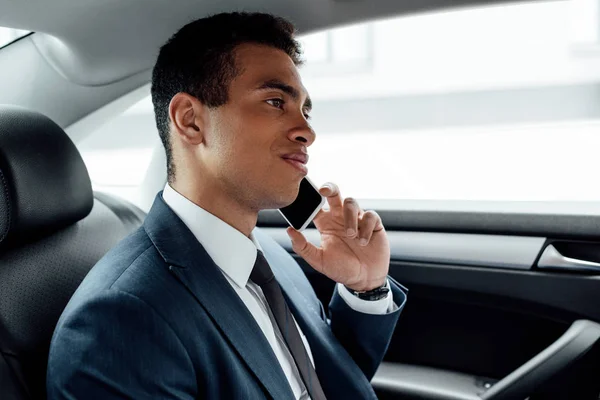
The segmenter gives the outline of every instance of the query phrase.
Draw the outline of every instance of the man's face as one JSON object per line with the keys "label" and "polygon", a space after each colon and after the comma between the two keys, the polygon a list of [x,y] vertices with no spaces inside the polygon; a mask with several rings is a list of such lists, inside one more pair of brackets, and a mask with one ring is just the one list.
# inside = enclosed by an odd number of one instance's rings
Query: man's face
{"label": "man's face", "polygon": [[311,104],[296,67],[290,57],[283,51],[267,46],[255,44],[243,44],[234,49],[238,76],[232,80],[229,89],[229,101],[224,105],[213,109],[210,114],[210,128],[206,139],[209,150],[207,163],[213,177],[217,178],[221,188],[230,196],[254,209],[279,208],[290,204],[297,196],[300,181],[306,175],[305,162],[308,147],[314,142],[315,135],[307,120]]}

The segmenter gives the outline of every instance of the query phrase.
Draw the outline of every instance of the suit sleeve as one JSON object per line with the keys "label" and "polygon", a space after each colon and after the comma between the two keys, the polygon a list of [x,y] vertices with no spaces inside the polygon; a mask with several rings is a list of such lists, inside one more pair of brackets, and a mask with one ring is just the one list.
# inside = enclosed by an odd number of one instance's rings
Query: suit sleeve
{"label": "suit sleeve", "polygon": [[367,378],[371,380],[385,355],[401,312],[405,305],[407,290],[389,276],[389,281],[394,303],[398,306],[395,310],[389,313],[379,315],[362,313],[353,309],[342,298],[336,289],[329,306],[330,325],[332,332],[361,369]]}
{"label": "suit sleeve", "polygon": [[50,348],[47,378],[48,400],[71,399],[193,399],[197,390],[194,369],[186,350],[176,334],[163,318],[142,300],[128,293],[114,290],[109,290],[80,305],[66,310],[56,328]]}

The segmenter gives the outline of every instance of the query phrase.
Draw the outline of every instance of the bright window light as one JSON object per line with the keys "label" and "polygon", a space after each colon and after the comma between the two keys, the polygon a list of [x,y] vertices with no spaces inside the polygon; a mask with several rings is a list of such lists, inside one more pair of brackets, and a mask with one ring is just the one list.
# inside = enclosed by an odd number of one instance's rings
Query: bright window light
{"label": "bright window light", "polygon": [[0,27],[0,48],[8,45],[18,39],[30,33],[30,31]]}

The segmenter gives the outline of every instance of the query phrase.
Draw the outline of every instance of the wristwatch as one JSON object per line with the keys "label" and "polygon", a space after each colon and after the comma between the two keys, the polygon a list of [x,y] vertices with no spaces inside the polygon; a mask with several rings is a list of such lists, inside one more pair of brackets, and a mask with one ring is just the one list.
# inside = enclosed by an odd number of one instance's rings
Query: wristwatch
{"label": "wristwatch", "polygon": [[391,289],[388,286],[387,281],[383,286],[367,291],[356,291],[346,286],[345,286],[348,291],[355,296],[363,300],[372,301],[380,300],[386,297]]}

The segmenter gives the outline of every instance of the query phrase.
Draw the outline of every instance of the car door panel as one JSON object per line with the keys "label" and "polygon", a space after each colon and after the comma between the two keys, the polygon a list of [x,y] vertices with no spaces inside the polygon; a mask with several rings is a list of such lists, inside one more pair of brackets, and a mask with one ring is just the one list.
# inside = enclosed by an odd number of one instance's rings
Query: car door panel
{"label": "car door panel", "polygon": [[[372,382],[381,398],[450,399],[479,398],[489,391],[500,399],[514,389],[533,391],[524,396],[534,399],[573,398],[592,398],[597,386],[591,372],[598,363],[596,339],[590,339],[590,346],[568,362],[563,358],[543,362],[544,375],[534,384],[529,381],[522,387],[511,386],[498,392],[498,382],[507,385],[505,380],[533,359],[562,340],[576,321],[584,320],[591,324],[600,321],[600,276],[591,271],[539,268],[538,261],[548,246],[553,244],[570,259],[600,262],[600,246],[594,241],[598,236],[600,224],[593,225],[588,221],[576,228],[582,220],[579,216],[531,215],[515,214],[511,216],[490,214],[477,220],[469,213],[463,213],[461,219],[456,213],[424,212],[397,212],[380,212],[390,239],[392,259],[389,274],[410,289],[408,302],[402,314],[382,367]],[[335,284],[308,266],[302,259],[294,255],[304,270],[323,304],[327,306]],[[293,254],[283,223],[278,223],[273,212],[266,216],[262,212],[258,224]],[[309,228],[304,232],[308,239],[318,244],[318,231]],[[570,366],[554,370],[547,366],[565,361]],[[440,228],[436,227],[434,215],[440,216]],[[457,222],[458,228],[449,229],[452,221]]]}

